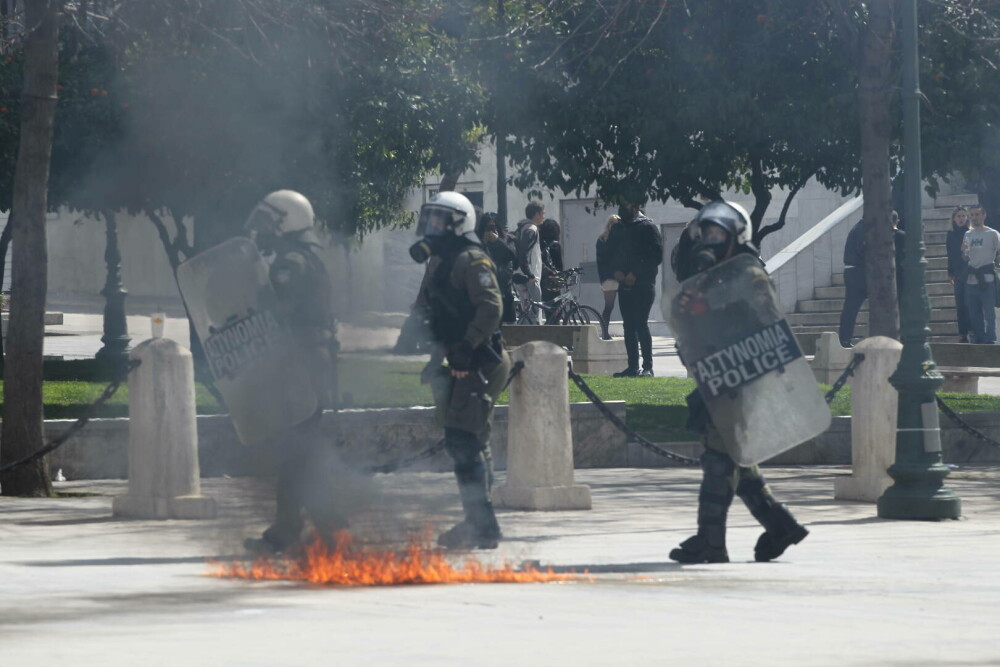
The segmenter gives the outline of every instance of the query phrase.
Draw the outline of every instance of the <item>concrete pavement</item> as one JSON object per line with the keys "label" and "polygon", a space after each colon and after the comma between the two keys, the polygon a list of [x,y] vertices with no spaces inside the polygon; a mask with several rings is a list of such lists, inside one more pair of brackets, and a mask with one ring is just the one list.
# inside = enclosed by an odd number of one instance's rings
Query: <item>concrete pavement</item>
{"label": "concrete pavement", "polygon": [[[614,469],[577,471],[577,481],[591,486],[593,511],[542,513],[500,512],[507,540],[482,558],[490,562],[535,560],[561,570],[589,571],[588,579],[572,583],[417,586],[348,589],[219,579],[208,576],[207,560],[239,554],[241,540],[264,527],[271,511],[267,486],[253,479],[204,479],[203,493],[220,501],[220,517],[211,521],[122,521],[111,519],[111,498],[126,491],[121,480],[58,483],[59,499],[0,498],[0,666],[46,660],[81,666],[144,665],[579,665],[632,664],[759,665],[1000,665],[998,554],[1000,550],[1000,467],[957,469],[947,482],[963,499],[963,520],[942,522],[898,522],[877,519],[873,504],[832,501],[833,480],[844,468],[768,469],[776,493],[813,532],[774,564],[752,563],[752,547],[760,530],[738,501],[730,515],[730,565],[678,566],[666,554],[693,531],[699,472],[691,469]],[[450,474],[406,473],[376,477],[370,503],[353,523],[360,539],[393,540],[428,523],[439,529],[458,519],[458,502]],[[100,347],[100,315],[67,313],[61,336],[46,337],[46,353],[88,358]],[[654,339],[657,375],[685,375],[668,338]],[[186,320],[170,317],[166,335],[187,344]],[[148,316],[135,316],[128,321],[136,343],[149,333]],[[382,338],[366,334],[349,345],[362,345]]]}
{"label": "concrete pavement", "polygon": [[[948,482],[963,498],[963,521],[902,522],[877,519],[873,504],[832,501],[833,478],[844,469],[769,469],[775,491],[813,532],[773,564],[752,563],[752,547],[760,530],[738,501],[730,515],[730,565],[678,566],[666,554],[693,530],[698,472],[690,469],[577,471],[577,480],[592,487],[593,511],[538,513],[500,512],[506,539],[486,560],[538,560],[545,566],[590,572],[589,579],[573,583],[449,585],[343,589],[217,579],[207,576],[206,559],[236,553],[241,539],[266,525],[268,493],[259,482],[245,479],[205,479],[202,492],[220,500],[220,517],[212,521],[112,521],[109,496],[126,490],[122,481],[74,482],[56,485],[67,496],[51,499],[0,498],[0,664],[13,665],[44,661],[76,665],[525,665],[983,665],[1000,663],[998,554],[1000,550],[1000,467],[958,469]],[[359,536],[382,540],[431,523],[440,528],[457,518],[458,503],[450,475],[409,473],[376,477],[376,499],[354,522]]]}

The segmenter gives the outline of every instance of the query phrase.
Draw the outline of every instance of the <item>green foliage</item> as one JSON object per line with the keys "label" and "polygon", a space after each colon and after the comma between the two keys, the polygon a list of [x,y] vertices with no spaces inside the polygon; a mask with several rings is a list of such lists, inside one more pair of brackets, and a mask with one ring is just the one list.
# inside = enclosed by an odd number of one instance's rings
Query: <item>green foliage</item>
{"label": "green foliage", "polygon": [[[311,198],[321,223],[346,236],[359,235],[387,224],[408,222],[400,206],[405,195],[432,169],[462,170],[475,158],[480,92],[478,84],[455,75],[452,41],[432,28],[438,11],[420,0],[289,0],[279,3],[195,0],[95,2],[68,6],[62,32],[60,99],[50,201],[88,211],[170,212],[176,221],[188,215],[200,222],[197,240],[201,247],[237,233],[248,211],[266,192],[284,187],[299,190]],[[17,41],[7,45],[14,58],[0,73],[0,117],[0,209],[9,192],[17,127],[15,123],[20,86]]]}
{"label": "green foliage", "polygon": [[758,230],[774,188],[799,189],[811,175],[832,188],[848,191],[858,188],[857,128],[851,55],[842,51],[813,9],[774,0],[756,0],[738,3],[652,3],[637,1],[588,7],[585,3],[563,2],[524,31],[523,50],[511,89],[500,94],[520,102],[504,106],[503,126],[517,129],[511,154],[522,169],[516,180],[522,186],[536,179],[547,187],[577,193],[593,189],[599,198],[610,202],[676,199],[696,209],[702,197],[715,197],[728,186],[755,194],[758,204],[751,216]]}
{"label": "green foliage", "polygon": [[[494,28],[492,39],[484,36],[470,55],[481,58],[481,70],[504,59],[508,66],[491,91],[499,112],[490,122],[514,135],[508,152],[521,169],[514,180],[520,187],[539,185],[568,193],[592,192],[607,202],[675,199],[693,208],[728,187],[754,195],[757,204],[752,214],[757,242],[776,226],[760,227],[775,188],[789,190],[790,198],[810,177],[843,194],[858,192],[861,184],[859,127],[857,107],[858,36],[867,21],[866,3],[841,0],[830,2],[787,2],[782,0],[710,1],[697,3],[649,2],[641,0],[607,3],[566,0],[543,4],[525,1],[506,1],[506,29]],[[995,39],[1000,3],[946,0],[922,4],[923,89],[928,95],[924,166],[925,175],[946,174],[958,168],[974,176],[986,157],[1000,155],[996,90],[998,58]],[[896,141],[891,159],[898,170],[900,146]],[[483,3],[474,3],[487,18],[497,21]],[[886,130],[899,137],[899,123]]]}
{"label": "green foliage", "polygon": [[1000,1],[982,0],[974,3],[920,3],[920,63],[921,89],[925,103],[921,110],[923,165],[924,177],[930,179],[930,194],[936,194],[941,176],[947,178],[951,171],[961,172],[973,185],[985,180],[996,180],[1000,167],[1000,51],[997,47],[996,36],[1000,31]]}

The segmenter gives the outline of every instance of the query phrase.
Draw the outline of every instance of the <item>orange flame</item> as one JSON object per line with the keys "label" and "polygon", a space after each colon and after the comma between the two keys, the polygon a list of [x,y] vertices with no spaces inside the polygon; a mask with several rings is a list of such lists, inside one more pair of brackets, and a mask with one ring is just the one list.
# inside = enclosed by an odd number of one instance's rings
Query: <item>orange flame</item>
{"label": "orange flame", "polygon": [[498,567],[488,566],[471,557],[465,559],[460,567],[453,565],[442,551],[429,547],[427,539],[412,539],[401,552],[354,545],[354,538],[348,532],[339,532],[332,549],[321,539],[314,540],[296,557],[261,557],[249,564],[238,562],[213,564],[216,568],[210,575],[225,578],[301,581],[316,584],[348,586],[376,586],[412,584],[477,583],[531,583],[575,580],[577,575],[556,573],[551,568],[541,570],[528,563],[518,570],[506,562]]}

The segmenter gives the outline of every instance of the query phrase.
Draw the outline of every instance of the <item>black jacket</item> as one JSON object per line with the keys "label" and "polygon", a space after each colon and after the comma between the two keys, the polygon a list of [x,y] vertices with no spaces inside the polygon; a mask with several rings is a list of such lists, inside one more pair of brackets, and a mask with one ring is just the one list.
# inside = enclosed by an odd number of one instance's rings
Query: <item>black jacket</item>
{"label": "black jacket", "polygon": [[963,257],[961,248],[965,234],[968,229],[966,226],[959,227],[952,224],[950,229],[947,233],[946,241],[947,257],[947,271],[949,276],[954,278],[958,282],[964,282],[967,277],[969,268],[968,263]]}
{"label": "black jacket", "polygon": [[865,237],[863,219],[852,227],[848,234],[845,244],[843,259],[845,266],[850,266],[857,267],[863,270],[865,266]]}
{"label": "black jacket", "polygon": [[610,268],[612,272],[620,272],[626,275],[632,272],[636,277],[636,285],[654,286],[663,253],[662,238],[655,224],[640,212],[634,220],[627,222],[623,221],[613,226],[607,242],[607,252],[610,258]]}

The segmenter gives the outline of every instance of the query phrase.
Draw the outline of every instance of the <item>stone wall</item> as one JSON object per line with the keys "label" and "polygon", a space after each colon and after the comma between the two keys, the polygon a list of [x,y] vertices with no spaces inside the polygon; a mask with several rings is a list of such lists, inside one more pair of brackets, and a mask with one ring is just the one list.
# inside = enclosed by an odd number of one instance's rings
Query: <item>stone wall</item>
{"label": "stone wall", "polygon": [[[402,409],[352,410],[325,413],[321,428],[338,446],[347,460],[359,466],[377,465],[391,462],[422,452],[442,438],[442,429],[435,424],[433,407]],[[68,479],[127,478],[128,419],[94,419],[67,444],[49,456],[50,468],[54,472],[61,468]],[[273,453],[265,450],[249,450],[240,445],[228,416],[199,416],[198,421],[200,469],[203,477],[256,474],[273,466]],[[603,418],[591,404],[571,404],[575,467],[580,468],[629,466],[624,435]],[[491,440],[495,468],[504,469],[506,465],[508,406],[497,406]],[[409,469],[423,471],[451,471],[451,459],[442,451],[433,457],[418,463]],[[46,438],[53,438],[71,424],[70,420],[46,421]],[[617,415],[624,420],[625,402],[617,401],[607,403]]]}
{"label": "stone wall", "polygon": [[[424,451],[442,436],[430,407],[405,409],[353,410],[325,414],[323,426],[351,462],[364,466],[386,463]],[[67,479],[123,478],[127,476],[128,419],[95,419],[72,440],[50,456],[50,470],[62,469]],[[571,404],[575,468],[629,467],[667,467],[675,464],[630,442],[590,404]],[[248,450],[239,444],[227,416],[203,416],[198,419],[201,473],[204,477],[256,474],[272,466],[266,453]],[[827,432],[766,462],[770,465],[793,466],[850,465],[850,417],[835,417]],[[973,463],[1000,463],[1000,450],[971,437],[941,415],[944,463],[959,465]],[[496,469],[506,468],[508,407],[499,405],[495,413],[492,447]],[[1000,413],[968,413],[961,415],[971,426],[1000,441]],[[443,452],[410,468],[422,471],[450,471],[450,458]],[[663,446],[682,455],[698,456],[702,448],[696,443],[668,443]],[[46,421],[46,437],[55,437],[71,423],[67,420]],[[614,412],[623,419],[625,411],[624,402],[609,402]]]}

